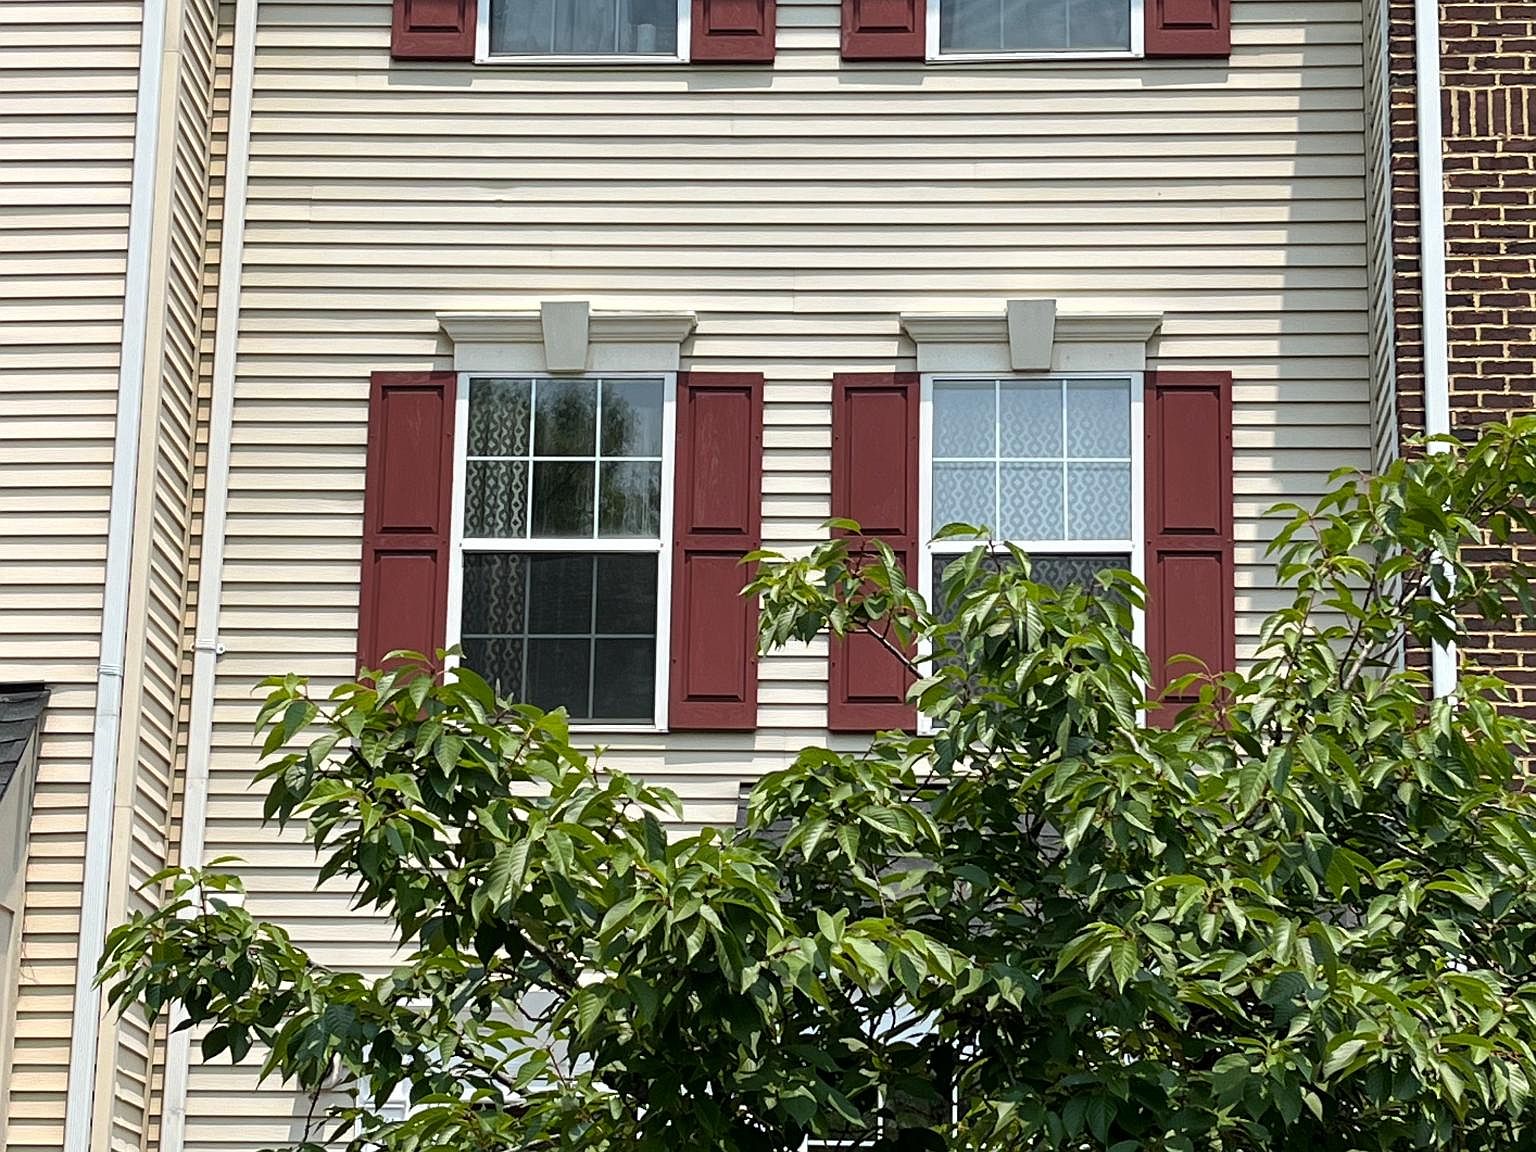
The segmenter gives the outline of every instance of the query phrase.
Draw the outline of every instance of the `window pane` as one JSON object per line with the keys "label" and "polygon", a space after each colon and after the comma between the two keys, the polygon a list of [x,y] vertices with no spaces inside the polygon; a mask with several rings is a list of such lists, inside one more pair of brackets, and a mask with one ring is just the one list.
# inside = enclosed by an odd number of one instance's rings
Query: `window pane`
{"label": "window pane", "polygon": [[1060,458],[1062,454],[1062,424],[1061,385],[1059,381],[1037,381],[1005,380],[1000,383],[999,411],[1000,421],[1000,448],[1002,457]]}
{"label": "window pane", "polygon": [[519,702],[523,702],[523,675],[524,641],[516,637],[466,637],[462,644],[464,665],[487,681],[498,694]]}
{"label": "window pane", "polygon": [[464,558],[462,619],[464,664],[488,679],[503,694],[548,709],[565,706],[574,719],[651,722],[654,718],[656,623],[659,587],[655,554],[467,554]]}
{"label": "window pane", "polygon": [[557,0],[555,51],[561,54],[610,54],[617,51],[616,0]]}
{"label": "window pane", "polygon": [[465,535],[472,538],[495,538],[522,537],[526,535],[528,502],[527,478],[529,465],[524,461],[471,461],[466,464]]}
{"label": "window pane", "polygon": [[998,527],[999,538],[1015,540],[1056,540],[1064,538],[1063,511],[1062,468],[1059,464],[1025,463],[1001,465],[1000,473],[1001,521]]}
{"label": "window pane", "polygon": [[1067,466],[1071,539],[1126,539],[1131,534],[1131,477],[1129,464],[1084,464],[1072,463]]}
{"label": "window pane", "polygon": [[1097,573],[1110,570],[1130,570],[1131,558],[1127,555],[1033,555],[1031,575],[1035,582],[1061,589],[1073,584],[1088,588],[1096,588],[1095,579]]}
{"label": "window pane", "polygon": [[939,457],[992,457],[995,451],[996,386],[993,380],[934,381],[933,390],[934,456]]}
{"label": "window pane", "polygon": [[528,632],[532,634],[589,635],[592,627],[593,557],[588,555],[553,554],[529,556],[529,585]]}
{"label": "window pane", "polygon": [[621,41],[620,50],[627,53],[677,55],[678,14],[675,0],[620,0],[621,23],[620,27]]}
{"label": "window pane", "polygon": [[591,537],[593,529],[593,480],[595,465],[589,462],[538,462],[533,465],[533,499],[532,534],[536,536],[565,537]]}
{"label": "window pane", "polygon": [[661,467],[659,463],[637,462],[604,462],[601,466],[601,490],[599,520],[599,535],[606,537],[658,537],[660,527]]}
{"label": "window pane", "polygon": [[677,7],[668,0],[491,0],[490,48],[493,54],[608,54],[612,53],[677,55]]}
{"label": "window pane", "polygon": [[1085,380],[1068,382],[1067,390],[1068,454],[1073,457],[1129,457],[1131,453],[1130,386],[1127,380]]}
{"label": "window pane", "polygon": [[530,639],[527,643],[526,668],[527,702],[545,710],[552,710],[563,705],[574,719],[588,719],[591,715],[589,694],[590,679],[591,641],[584,637],[567,639]]}
{"label": "window pane", "polygon": [[642,636],[655,636],[657,614],[657,558],[653,555],[606,555],[597,557],[597,585],[596,632],[602,634],[626,634]]}
{"label": "window pane", "polygon": [[655,643],[653,639],[597,639],[595,645],[597,675],[593,682],[594,699],[591,713],[595,718],[619,721],[652,720],[655,710]]}
{"label": "window pane", "polygon": [[467,455],[474,456],[527,456],[530,419],[530,382],[525,379],[474,379],[470,384]]}
{"label": "window pane", "polygon": [[602,384],[602,452],[603,457],[658,456],[663,455],[662,436],[662,415],[663,405],[662,384],[660,380],[604,380]]}
{"label": "window pane", "polygon": [[1075,50],[1128,50],[1130,45],[1129,5],[1121,0],[1069,0],[1070,47]]}
{"label": "window pane", "polygon": [[998,0],[943,0],[940,10],[941,51],[995,51],[1000,47],[1001,39],[1000,17],[1001,11]]}
{"label": "window pane", "polygon": [[588,380],[565,381],[540,378],[535,387],[536,404],[534,452],[535,456],[594,456],[596,449],[597,384]]}
{"label": "window pane", "polygon": [[1130,6],[1128,0],[940,0],[940,47],[942,52],[1013,52],[1128,51],[1130,47]]}
{"label": "window pane", "polygon": [[516,635],[525,631],[527,560],[523,555],[504,553],[465,553],[463,561],[462,630],[465,636],[479,634]]}
{"label": "window pane", "polygon": [[937,531],[948,523],[960,522],[995,530],[996,509],[995,496],[995,465],[990,463],[935,463],[933,467],[933,530]]}
{"label": "window pane", "polygon": [[492,0],[490,26],[490,49],[493,54],[550,54],[553,50],[554,10],[555,0]]}
{"label": "window pane", "polygon": [[[1122,554],[1043,554],[1030,554],[1030,580],[1061,590],[1072,585],[1096,589],[1096,573],[1111,570],[1130,570],[1131,556]],[[942,598],[943,571],[962,557],[954,554],[938,554],[934,558],[929,602],[936,616],[947,622],[953,618],[957,605]],[[1011,556],[1006,553],[995,553],[986,558],[984,570],[996,571],[1013,563]]]}
{"label": "window pane", "polygon": [[1068,47],[1068,0],[1015,0],[1005,17],[1002,47],[1008,51],[1030,52],[1063,51]]}

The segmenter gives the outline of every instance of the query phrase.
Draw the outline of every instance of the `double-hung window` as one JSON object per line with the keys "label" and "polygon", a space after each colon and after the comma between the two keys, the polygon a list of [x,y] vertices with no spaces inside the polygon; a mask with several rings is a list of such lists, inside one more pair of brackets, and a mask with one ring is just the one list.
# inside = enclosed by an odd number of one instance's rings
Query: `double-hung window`
{"label": "double-hung window", "polygon": [[1142,0],[927,0],[927,56],[933,60],[1062,58],[1106,58],[1140,56],[1143,51]]}
{"label": "double-hung window", "polygon": [[632,59],[655,62],[686,62],[689,58],[689,26],[690,0],[479,0],[476,58],[492,62],[611,62]]}
{"label": "double-hung window", "polygon": [[608,727],[658,725],[665,714],[669,549],[675,376],[663,374],[572,378],[466,375],[460,382],[457,443],[461,445],[455,486],[456,568],[450,594],[449,640],[461,644],[464,662],[492,682],[503,695],[547,709],[564,706],[575,722]]}
{"label": "double-hung window", "polygon": [[946,564],[976,545],[971,539],[932,540],[932,535],[949,522],[987,528],[995,541],[1015,544],[1031,555],[1033,579],[1051,585],[1091,584],[1096,572],[1117,567],[1142,574],[1141,379],[1138,373],[1041,377],[924,376],[922,436],[924,471],[919,516],[927,526],[919,579],[932,604],[939,605],[939,582]]}

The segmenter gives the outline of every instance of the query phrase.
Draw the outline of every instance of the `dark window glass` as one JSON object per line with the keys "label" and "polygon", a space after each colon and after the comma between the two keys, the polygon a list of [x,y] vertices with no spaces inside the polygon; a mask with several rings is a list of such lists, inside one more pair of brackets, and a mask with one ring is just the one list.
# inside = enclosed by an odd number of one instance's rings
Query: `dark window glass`
{"label": "dark window glass", "polygon": [[574,719],[634,723],[654,720],[656,629],[658,594],[656,554],[519,553],[471,553],[464,557],[462,623],[464,662],[505,695],[549,710],[563,705]]}
{"label": "dark window glass", "polygon": [[528,632],[532,635],[550,634],[577,635],[590,633],[592,626],[594,556],[588,555],[558,555],[534,555],[529,558],[530,579]]}
{"label": "dark window glass", "polygon": [[618,720],[651,715],[654,709],[655,643],[653,639],[632,639],[598,638],[594,643],[593,718]]}
{"label": "dark window glass", "polygon": [[586,719],[591,717],[590,696],[591,645],[587,638],[528,639],[526,665],[527,702],[546,710],[564,706],[574,719]]}

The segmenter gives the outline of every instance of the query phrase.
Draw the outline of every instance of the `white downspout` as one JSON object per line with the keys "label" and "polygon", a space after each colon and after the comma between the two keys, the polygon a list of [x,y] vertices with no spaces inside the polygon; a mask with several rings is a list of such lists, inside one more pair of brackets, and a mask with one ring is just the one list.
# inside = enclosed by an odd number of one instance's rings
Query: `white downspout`
{"label": "white downspout", "polygon": [[[1446,251],[1443,182],[1439,0],[1414,0],[1417,169],[1420,233],[1420,255],[1425,431],[1430,436],[1450,433],[1447,328]],[[1431,677],[1434,697],[1446,697],[1455,693],[1457,681],[1457,656],[1454,644],[1434,646],[1431,653]],[[1446,445],[1435,445],[1430,451],[1446,451]]]}
{"label": "white downspout", "polygon": [[[222,650],[218,637],[225,544],[248,181],[258,0],[238,0],[234,32],[224,198],[224,227],[221,242],[201,548],[200,572],[179,857],[182,867],[199,867],[204,856],[217,658]],[[186,1138],[191,1030],[175,1030],[186,1018],[179,1009],[172,1013],[165,1068],[160,1152],[181,1152]]]}
{"label": "white downspout", "polygon": [[156,181],[160,148],[161,95],[167,15],[166,0],[143,0],[120,351],[103,593],[102,620],[89,775],[87,817],[64,1132],[64,1152],[90,1152],[101,1028],[101,992],[94,979],[105,946],[120,742],[142,414],[146,381]]}

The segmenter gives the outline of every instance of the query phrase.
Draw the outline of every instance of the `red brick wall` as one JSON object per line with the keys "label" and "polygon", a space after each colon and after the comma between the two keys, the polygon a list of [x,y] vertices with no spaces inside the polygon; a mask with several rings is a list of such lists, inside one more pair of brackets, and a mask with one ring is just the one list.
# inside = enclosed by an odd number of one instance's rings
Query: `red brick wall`
{"label": "red brick wall", "polygon": [[[1469,432],[1482,422],[1536,409],[1536,136],[1536,3],[1450,3],[1441,5],[1442,134],[1445,181],[1449,383],[1452,429]],[[1399,417],[1406,434],[1423,430],[1422,341],[1419,288],[1413,25],[1411,0],[1390,0],[1390,95],[1393,144],[1393,233]],[[1524,711],[1536,717],[1536,633],[1480,630],[1468,641],[1466,661],[1499,672],[1513,685]],[[1494,564],[1509,557],[1489,550],[1476,557]]]}

